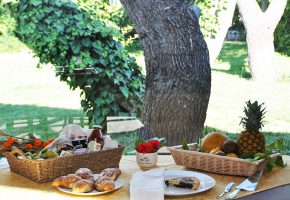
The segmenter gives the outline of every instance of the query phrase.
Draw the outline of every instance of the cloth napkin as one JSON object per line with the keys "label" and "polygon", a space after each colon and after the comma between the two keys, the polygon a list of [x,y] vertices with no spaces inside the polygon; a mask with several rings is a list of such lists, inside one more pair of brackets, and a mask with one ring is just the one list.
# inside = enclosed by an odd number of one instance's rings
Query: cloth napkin
{"label": "cloth napkin", "polygon": [[0,169],[4,169],[9,167],[9,166],[8,162],[6,158],[1,158],[0,161]]}
{"label": "cloth napkin", "polygon": [[164,169],[153,169],[145,172],[141,172],[141,171],[135,173],[132,177],[130,184],[130,200],[147,200],[151,199],[158,200],[164,200]]}

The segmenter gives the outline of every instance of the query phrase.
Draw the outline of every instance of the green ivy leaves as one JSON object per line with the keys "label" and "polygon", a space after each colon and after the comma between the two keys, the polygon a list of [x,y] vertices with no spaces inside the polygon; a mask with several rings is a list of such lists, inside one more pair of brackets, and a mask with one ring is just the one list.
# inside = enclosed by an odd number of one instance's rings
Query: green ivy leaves
{"label": "green ivy leaves", "polygon": [[[113,29],[113,22],[107,23],[110,15],[105,15],[108,3],[101,0],[78,0],[78,4],[68,0],[57,0],[53,1],[45,0],[21,0],[15,6],[13,14],[17,22],[15,31],[21,40],[30,47],[33,51],[40,59],[40,64],[45,63],[49,63],[64,70],[58,70],[57,75],[73,89],[79,88],[81,91],[81,106],[88,116],[91,123],[99,123],[104,125],[105,120],[108,115],[118,116],[124,113],[135,115],[140,113],[144,91],[144,78],[139,67],[133,58],[129,57],[127,52],[118,40],[122,37],[119,32]],[[86,70],[88,68],[94,68],[97,74],[89,73],[77,73],[82,69]],[[103,18],[100,13],[104,14]]]}

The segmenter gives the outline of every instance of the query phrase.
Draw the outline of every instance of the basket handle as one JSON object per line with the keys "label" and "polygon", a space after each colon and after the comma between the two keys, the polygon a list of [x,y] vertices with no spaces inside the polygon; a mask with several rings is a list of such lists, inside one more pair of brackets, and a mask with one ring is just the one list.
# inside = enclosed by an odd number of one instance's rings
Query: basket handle
{"label": "basket handle", "polygon": [[25,159],[28,159],[26,155],[25,155],[23,151],[17,148],[14,148],[10,153],[17,158],[17,156],[22,156],[24,160]]}

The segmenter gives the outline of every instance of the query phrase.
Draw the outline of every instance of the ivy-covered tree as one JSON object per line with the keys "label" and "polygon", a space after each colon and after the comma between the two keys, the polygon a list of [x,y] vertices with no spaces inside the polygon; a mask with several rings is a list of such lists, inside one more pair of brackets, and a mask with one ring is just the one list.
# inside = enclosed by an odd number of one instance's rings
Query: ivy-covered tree
{"label": "ivy-covered tree", "polygon": [[[80,5],[69,0],[20,0],[13,8],[12,12],[17,24],[15,32],[18,37],[29,47],[30,47],[39,59],[39,64],[51,63],[56,67],[57,75],[73,89],[81,88],[81,105],[92,123],[103,124],[107,115],[116,116],[121,115],[125,113],[136,114],[140,115],[144,90],[144,78],[139,67],[133,58],[128,56],[128,54],[120,42],[121,35],[104,20],[100,20],[98,16],[94,15],[91,7],[85,5],[86,1],[79,1]],[[96,5],[99,2],[101,7],[102,1],[96,1]]]}

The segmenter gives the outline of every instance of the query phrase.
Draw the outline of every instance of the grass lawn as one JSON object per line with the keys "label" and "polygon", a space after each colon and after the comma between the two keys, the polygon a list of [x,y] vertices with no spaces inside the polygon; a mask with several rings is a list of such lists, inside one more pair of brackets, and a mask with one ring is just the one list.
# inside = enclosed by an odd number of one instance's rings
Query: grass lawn
{"label": "grass lawn", "polygon": [[[1,82],[0,87],[0,129],[13,135],[17,135],[24,132],[32,132],[44,139],[55,137],[64,125],[71,123],[80,123],[84,126],[87,121],[81,110],[80,101],[80,91],[71,91],[67,85],[59,80],[54,74],[53,68],[48,65],[38,69],[36,67],[38,59],[34,58],[27,48],[15,39],[8,41],[0,37],[0,78]],[[205,125],[211,130],[220,130],[231,134],[231,137],[235,137],[235,133],[239,133],[242,129],[239,125],[240,117],[242,113],[244,102],[250,99],[264,102],[267,108],[266,119],[267,122],[262,130],[266,132],[268,143],[276,138],[281,136],[290,142],[290,107],[288,103],[290,99],[290,58],[276,54],[275,58],[275,62],[281,74],[281,78],[279,82],[275,83],[256,83],[250,80],[250,75],[247,65],[247,57],[246,46],[244,42],[226,42],[218,59],[212,67],[212,90]],[[131,53],[137,58],[137,62],[144,68],[144,58],[141,51],[136,51]],[[134,135],[117,136],[121,142],[132,143]],[[288,149],[290,149],[290,145],[288,141]]]}

